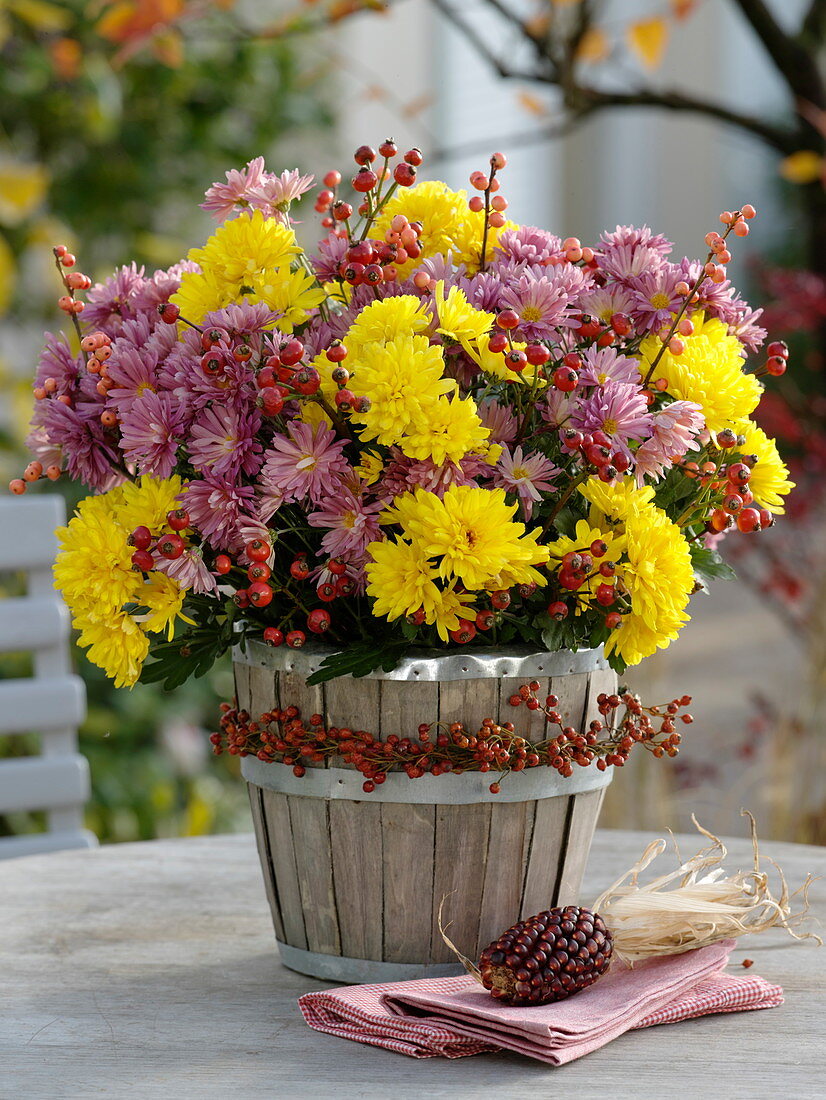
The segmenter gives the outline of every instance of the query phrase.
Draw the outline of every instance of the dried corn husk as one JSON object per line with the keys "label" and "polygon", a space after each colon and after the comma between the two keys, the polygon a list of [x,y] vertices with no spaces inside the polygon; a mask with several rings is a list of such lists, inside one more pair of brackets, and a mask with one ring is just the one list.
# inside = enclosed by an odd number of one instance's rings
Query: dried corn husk
{"label": "dried corn husk", "polygon": [[[750,819],[755,864],[751,870],[726,876],[722,863],[728,853],[723,843],[692,819],[696,827],[712,843],[676,869],[646,884],[640,884],[639,876],[668,846],[662,838],[649,844],[638,862],[596,900],[592,908],[601,915],[613,934],[615,956],[628,964],[651,957],[682,953],[720,941],[781,926],[797,939],[812,939],[822,945],[820,937],[808,932],[800,933],[794,930],[808,913],[807,891],[813,877],[809,875],[800,890],[790,895],[784,875],[775,863],[780,889],[777,898],[771,892],[768,876],[760,870],[759,852],[754,817],[744,811]],[[793,914],[791,903],[796,894],[801,894],[801,909]]]}

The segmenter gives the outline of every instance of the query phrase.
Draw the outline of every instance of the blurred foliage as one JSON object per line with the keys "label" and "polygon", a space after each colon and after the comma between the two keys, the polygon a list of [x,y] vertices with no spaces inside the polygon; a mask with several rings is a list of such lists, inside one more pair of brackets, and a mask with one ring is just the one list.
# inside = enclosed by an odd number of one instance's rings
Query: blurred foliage
{"label": "blurred foliage", "polygon": [[[189,15],[189,9],[175,0],[112,4],[75,0],[60,3],[0,0],[0,312],[12,286],[11,264],[31,247],[46,252],[61,230],[79,252],[83,270],[97,275],[130,260],[162,267],[181,259],[192,236],[200,236],[205,219],[193,200],[230,167],[239,167],[256,154],[272,155],[278,139],[330,123],[317,68],[309,70],[303,59],[310,53],[296,41],[260,42],[233,32],[225,21],[224,4],[199,4],[196,35],[180,48],[180,32],[168,21]],[[25,293],[25,277],[16,281]]]}
{"label": "blurred foliage", "polygon": [[[213,180],[261,153],[277,168],[286,167],[276,155],[279,140],[330,124],[329,112],[313,54],[303,42],[257,42],[233,32],[225,20],[229,2],[64,0],[0,0],[0,314],[7,313],[0,335],[11,353],[0,364],[0,471],[6,481],[26,463],[23,441],[31,405],[31,364],[23,326],[45,316],[57,326],[51,246],[62,241],[78,252],[82,269],[97,277],[132,259],[151,268],[176,262],[211,221],[197,207],[198,197]],[[153,684],[119,692],[78,651],[76,661],[88,691],[88,717],[80,732],[80,747],[91,763],[93,791],[86,822],[102,841],[123,841],[249,828],[246,794],[234,757],[213,758],[207,736],[218,721],[218,702],[232,696],[231,668],[225,659],[204,678],[170,694]],[[0,834],[44,828],[44,814],[0,815]],[[0,738],[0,758],[39,751],[37,734]],[[26,658],[10,655],[0,658],[0,678],[31,674]],[[62,483],[47,490],[63,492],[70,512],[83,491]],[[22,590],[15,579],[0,587],[0,598]],[[195,29],[183,50],[182,22]]]}

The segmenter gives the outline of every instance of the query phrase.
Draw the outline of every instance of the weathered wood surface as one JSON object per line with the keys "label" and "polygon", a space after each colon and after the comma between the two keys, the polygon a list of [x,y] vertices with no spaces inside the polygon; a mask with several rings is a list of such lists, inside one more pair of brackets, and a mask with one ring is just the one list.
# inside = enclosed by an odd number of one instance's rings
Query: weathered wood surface
{"label": "weathered wood surface", "polygon": [[[508,1100],[602,1097],[623,1100],[670,1097],[680,1100],[723,1096],[728,1100],[766,1100],[773,1096],[810,1098],[821,1094],[826,1064],[823,1030],[826,951],[798,944],[776,930],[743,942],[733,955],[735,972],[745,957],[756,961],[752,971],[784,986],[787,1004],[771,1011],[714,1016],[627,1034],[584,1059],[556,1070],[514,1055],[486,1055],[456,1060],[417,1060],[313,1032],[303,1022],[295,1000],[302,993],[328,985],[284,969],[279,963],[252,836],[231,836],[155,842],[25,858],[0,864],[0,922],[3,963],[0,973],[0,1097],[30,1100],[170,1100],[274,1100],[335,1095],[337,1099],[475,1100],[485,1094]],[[638,857],[651,835],[598,831],[586,880],[586,898],[592,898]],[[825,874],[826,850],[767,842],[764,853],[777,859],[794,886],[809,872]],[[826,923],[826,878],[819,879],[810,893],[815,914]],[[728,840],[731,867],[750,865],[750,844]],[[680,837],[683,854],[696,850],[696,838]]]}

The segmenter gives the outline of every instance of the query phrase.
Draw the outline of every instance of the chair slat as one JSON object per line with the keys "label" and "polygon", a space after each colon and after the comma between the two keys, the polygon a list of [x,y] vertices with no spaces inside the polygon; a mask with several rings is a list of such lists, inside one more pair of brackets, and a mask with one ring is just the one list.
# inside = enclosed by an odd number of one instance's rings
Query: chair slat
{"label": "chair slat", "polygon": [[0,652],[25,652],[53,648],[64,642],[70,631],[70,616],[66,607],[56,595],[52,597],[24,597],[3,599],[0,603]]}
{"label": "chair slat", "polygon": [[79,754],[68,754],[63,756],[39,757],[5,760],[0,771],[0,812],[15,812],[83,804],[89,796],[90,786],[88,761]]}
{"label": "chair slat", "polygon": [[44,495],[21,499],[0,499],[0,570],[30,570],[39,566],[50,566],[54,560],[58,547],[54,529],[65,523],[65,506],[62,498],[56,495]]}
{"label": "chair slat", "polygon": [[10,837],[0,838],[0,859],[33,855],[73,849],[86,849],[98,847],[98,840],[90,831],[82,829],[70,830]]}
{"label": "chair slat", "polygon": [[0,682],[0,733],[38,732],[79,726],[85,714],[85,688],[81,678],[70,675],[51,680],[13,679]]}

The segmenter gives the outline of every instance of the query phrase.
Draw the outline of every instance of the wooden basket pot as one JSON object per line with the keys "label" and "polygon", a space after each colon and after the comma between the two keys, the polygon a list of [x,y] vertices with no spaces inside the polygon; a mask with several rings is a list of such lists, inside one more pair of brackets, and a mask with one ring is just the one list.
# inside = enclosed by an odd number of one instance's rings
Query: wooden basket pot
{"label": "wooden basket pot", "polygon": [[[457,948],[472,959],[509,925],[552,905],[576,902],[599,810],[612,770],[576,767],[568,780],[546,766],[507,775],[495,796],[488,788],[496,773],[409,777],[394,773],[369,796],[362,791],[363,776],[353,767],[319,765],[297,778],[290,767],[249,756],[240,762],[248,786],[258,849],[282,962],[292,969],[321,978],[346,982],[376,982],[458,973],[461,969],[440,934],[437,917],[444,898],[443,922]],[[530,679],[540,682],[539,697],[555,693],[564,722],[580,729],[598,714],[597,695],[616,690],[616,679],[600,650],[534,654],[529,649],[438,655],[413,653],[395,670],[358,679],[345,677],[311,688],[305,681],[331,650],[315,645],[296,651],[251,643],[234,653],[237,702],[255,718],[276,707],[299,706],[302,715],[322,714],[327,725],[412,737],[421,722],[460,721],[474,731],[486,717],[514,722],[518,732],[536,742],[548,737],[543,714],[509,706],[508,697]]]}

